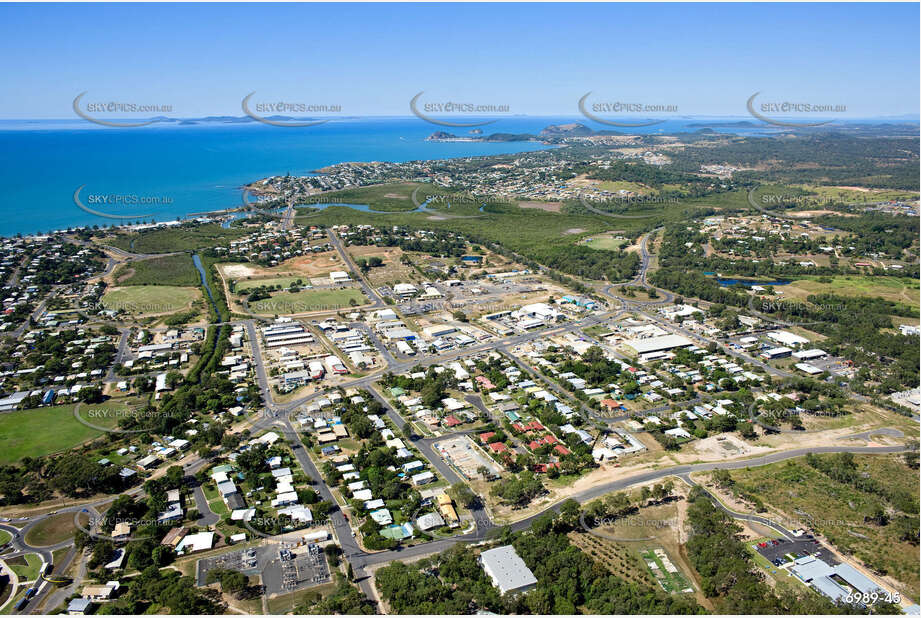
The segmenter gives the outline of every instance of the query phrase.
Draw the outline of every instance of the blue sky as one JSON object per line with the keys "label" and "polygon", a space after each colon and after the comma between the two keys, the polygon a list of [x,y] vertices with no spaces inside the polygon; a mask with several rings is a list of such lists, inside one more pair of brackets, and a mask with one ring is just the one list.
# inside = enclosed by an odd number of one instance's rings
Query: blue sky
{"label": "blue sky", "polygon": [[88,99],[172,105],[175,116],[241,115],[240,101],[248,92],[257,91],[256,100],[335,104],[347,115],[409,115],[408,99],[424,89],[426,100],[508,105],[512,112],[532,115],[577,114],[577,99],[592,90],[598,99],[678,106],[679,114],[746,115],[745,100],[759,90],[767,100],[790,100],[845,105],[851,117],[919,114],[919,4],[813,4],[198,4],[0,5],[2,76],[0,118],[73,118],[71,103],[79,92],[89,91]]}

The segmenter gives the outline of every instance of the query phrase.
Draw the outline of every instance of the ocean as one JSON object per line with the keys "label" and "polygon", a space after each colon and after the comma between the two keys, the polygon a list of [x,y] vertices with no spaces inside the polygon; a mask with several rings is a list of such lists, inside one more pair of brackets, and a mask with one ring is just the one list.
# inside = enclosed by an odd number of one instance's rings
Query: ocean
{"label": "ocean", "polygon": [[[444,127],[411,118],[341,119],[317,126],[296,128],[267,126],[260,123],[233,123],[213,122],[185,125],[166,123],[137,128],[102,127],[79,119],[52,121],[0,121],[0,183],[4,194],[0,204],[0,236],[39,233],[79,226],[106,226],[120,221],[88,213],[74,205],[74,193],[81,187],[78,200],[90,209],[163,222],[200,213],[240,206],[242,185],[271,175],[305,175],[321,167],[348,161],[403,161],[487,155],[531,151],[549,147],[535,142],[486,143],[470,142],[426,142],[425,138],[438,130],[465,136],[470,129]],[[484,132],[537,133],[549,124],[580,122],[579,118],[514,117],[480,128]],[[698,130],[682,127],[699,119],[688,119],[636,130],[648,133]],[[725,129],[737,134],[753,130]]]}

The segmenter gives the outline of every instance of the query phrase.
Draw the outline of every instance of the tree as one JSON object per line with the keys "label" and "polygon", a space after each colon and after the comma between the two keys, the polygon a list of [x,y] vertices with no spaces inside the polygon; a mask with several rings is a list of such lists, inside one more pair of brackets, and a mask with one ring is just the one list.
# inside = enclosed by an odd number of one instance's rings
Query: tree
{"label": "tree", "polygon": [[474,493],[466,483],[458,482],[451,486],[448,493],[457,503],[466,508],[470,508],[479,502],[479,498],[476,493]]}

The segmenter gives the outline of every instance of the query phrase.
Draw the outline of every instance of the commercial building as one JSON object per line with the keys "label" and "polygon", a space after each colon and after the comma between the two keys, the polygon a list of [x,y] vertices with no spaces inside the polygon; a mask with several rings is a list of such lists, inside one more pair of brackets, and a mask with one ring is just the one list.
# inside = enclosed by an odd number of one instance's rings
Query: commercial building
{"label": "commercial building", "polygon": [[801,346],[809,343],[808,339],[790,332],[782,330],[768,332],[767,337],[779,343],[784,346]]}
{"label": "commercial building", "polygon": [[499,589],[502,594],[516,594],[526,592],[536,587],[537,579],[524,562],[517,554],[513,546],[508,545],[482,552],[479,561],[485,572],[490,578],[494,586]]}
{"label": "commercial building", "polygon": [[761,357],[770,360],[784,358],[789,357],[792,352],[791,348],[787,347],[777,347],[764,350],[760,355]]}
{"label": "commercial building", "polygon": [[692,341],[682,336],[673,334],[668,335],[628,340],[624,343],[638,354],[645,354],[655,352],[661,352],[679,348],[689,347],[693,345]]}

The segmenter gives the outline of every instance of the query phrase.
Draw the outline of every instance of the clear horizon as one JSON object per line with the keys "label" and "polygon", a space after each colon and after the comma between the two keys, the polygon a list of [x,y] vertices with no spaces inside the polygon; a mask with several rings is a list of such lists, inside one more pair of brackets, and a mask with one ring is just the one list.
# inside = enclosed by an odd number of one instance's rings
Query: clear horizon
{"label": "clear horizon", "polygon": [[[579,116],[577,101],[590,91],[593,99],[678,108],[667,117],[746,117],[746,99],[760,91],[759,99],[845,106],[840,119],[917,117],[919,108],[918,3],[724,4],[669,4],[667,12],[655,4],[435,4],[116,4],[0,5],[6,35],[0,43],[7,89],[0,93],[0,118],[8,120],[49,120],[73,118],[74,97],[87,91],[85,101],[171,106],[171,111],[138,115],[195,118],[214,115],[242,116],[241,99],[255,91],[254,101],[340,106],[339,117],[408,117],[410,98],[424,91],[423,101],[506,106],[505,117]],[[323,114],[281,112],[270,115],[314,116]]]}

